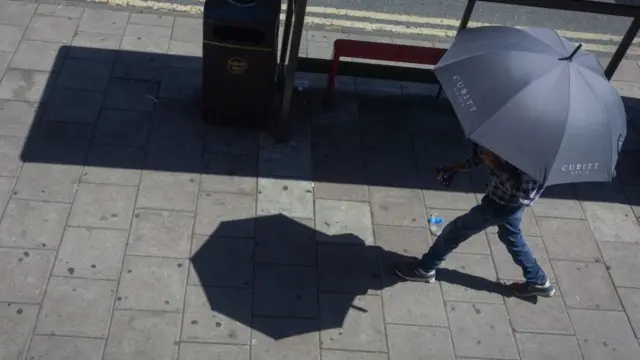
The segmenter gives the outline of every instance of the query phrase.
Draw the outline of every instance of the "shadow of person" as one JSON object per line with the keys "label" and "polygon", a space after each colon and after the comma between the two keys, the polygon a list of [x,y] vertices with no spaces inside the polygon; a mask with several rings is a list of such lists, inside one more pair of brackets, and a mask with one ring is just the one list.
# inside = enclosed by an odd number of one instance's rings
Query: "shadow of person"
{"label": "shadow of person", "polygon": [[[295,220],[280,214],[238,220],[222,221],[209,237],[196,237],[191,262],[190,285],[202,286],[204,307],[208,307],[214,314],[185,319],[185,340],[195,341],[213,338],[234,341],[250,328],[276,340],[303,334],[342,328],[348,316],[375,316],[372,301],[362,301],[403,280],[393,274],[392,264],[401,261],[412,261],[416,258],[369,245],[361,238],[353,234],[330,235],[314,229],[310,220]],[[451,276],[454,272],[444,272],[441,280],[501,294],[506,294],[499,285],[490,285],[491,281],[469,276]],[[192,316],[187,308],[187,317]],[[193,325],[197,330],[190,330]]]}

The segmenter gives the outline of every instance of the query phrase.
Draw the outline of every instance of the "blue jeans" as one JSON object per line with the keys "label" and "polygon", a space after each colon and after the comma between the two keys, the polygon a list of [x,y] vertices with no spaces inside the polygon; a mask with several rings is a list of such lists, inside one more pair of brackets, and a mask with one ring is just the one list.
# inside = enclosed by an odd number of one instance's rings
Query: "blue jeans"
{"label": "blue jeans", "polygon": [[514,262],[523,269],[523,275],[527,282],[535,284],[544,284],[548,278],[533,255],[524,238],[520,227],[525,206],[509,206],[498,203],[486,194],[480,204],[474,207],[467,213],[447,224],[427,253],[421,258],[421,268],[427,272],[438,268],[448,255],[452,252],[463,242],[472,236],[492,226],[498,226],[498,238],[506,247]]}

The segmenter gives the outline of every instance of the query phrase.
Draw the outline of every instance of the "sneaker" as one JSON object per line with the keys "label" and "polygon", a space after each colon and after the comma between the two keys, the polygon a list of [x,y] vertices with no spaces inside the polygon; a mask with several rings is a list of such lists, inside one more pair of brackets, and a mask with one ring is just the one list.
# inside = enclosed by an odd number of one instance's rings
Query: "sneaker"
{"label": "sneaker", "polygon": [[394,270],[397,275],[402,278],[409,281],[422,282],[431,283],[435,281],[436,277],[436,271],[434,270],[427,272],[423,270],[419,267],[417,263],[399,263],[394,266]]}
{"label": "sneaker", "polygon": [[530,297],[537,296],[551,298],[555,293],[555,288],[548,280],[542,285],[534,284],[526,282],[522,283],[512,283],[507,285],[514,295],[520,297]]}

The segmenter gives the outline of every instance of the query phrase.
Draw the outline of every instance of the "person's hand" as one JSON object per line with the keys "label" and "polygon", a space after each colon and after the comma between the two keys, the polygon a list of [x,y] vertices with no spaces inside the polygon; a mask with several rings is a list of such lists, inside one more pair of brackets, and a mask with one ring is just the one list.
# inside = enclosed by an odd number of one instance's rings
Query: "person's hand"
{"label": "person's hand", "polygon": [[436,177],[440,183],[444,186],[448,188],[450,186],[458,172],[457,168],[454,166],[436,166],[434,170]]}
{"label": "person's hand", "polygon": [[482,157],[485,164],[495,169],[499,168],[503,166],[503,162],[501,158],[495,154],[489,151],[486,150],[482,152]]}

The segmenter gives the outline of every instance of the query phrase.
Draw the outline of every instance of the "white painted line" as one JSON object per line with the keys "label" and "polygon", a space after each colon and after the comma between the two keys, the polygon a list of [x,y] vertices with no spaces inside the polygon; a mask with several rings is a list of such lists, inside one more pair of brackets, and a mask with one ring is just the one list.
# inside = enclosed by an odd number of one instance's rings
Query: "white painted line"
{"label": "white painted line", "polygon": [[[457,34],[455,30],[432,27],[419,27],[410,25],[413,24],[447,26],[457,28],[459,22],[454,19],[423,17],[399,14],[381,13],[366,11],[309,6],[306,11],[311,14],[324,14],[365,19],[370,21],[356,21],[348,19],[340,19],[311,16],[305,16],[305,23],[314,25],[335,26],[358,29],[368,31],[382,31],[400,34],[430,36],[451,39]],[[92,2],[120,6],[182,12],[193,14],[201,14],[203,9],[202,5],[187,5],[147,0],[86,0]],[[558,33],[572,40],[585,40],[619,42],[622,37],[608,34],[600,34],[558,30]],[[590,43],[582,43],[585,50],[611,53],[615,51],[616,46]],[[387,24],[369,22],[372,20],[381,20],[401,22],[408,25]],[[640,48],[633,47],[628,50],[629,55],[640,55]],[[496,25],[486,23],[470,22],[469,27]],[[640,44],[640,40],[635,40],[634,43]],[[284,15],[280,15],[283,20]]]}

